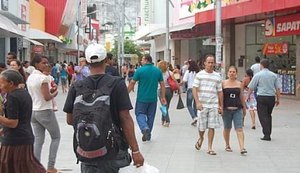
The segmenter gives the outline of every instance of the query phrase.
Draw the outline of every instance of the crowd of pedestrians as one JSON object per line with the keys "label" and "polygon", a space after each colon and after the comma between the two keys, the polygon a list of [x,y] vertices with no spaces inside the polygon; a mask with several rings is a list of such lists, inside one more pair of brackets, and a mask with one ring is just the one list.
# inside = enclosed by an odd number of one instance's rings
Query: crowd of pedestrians
{"label": "crowd of pedestrians", "polygon": [[[161,122],[164,127],[171,127],[171,116],[169,112],[169,107],[175,93],[179,95],[183,92],[187,93],[186,106],[192,120],[191,125],[197,127],[199,136],[195,144],[195,149],[200,151],[207,130],[208,148],[206,152],[210,155],[217,155],[213,148],[215,129],[220,127],[220,115],[223,121],[224,150],[231,153],[230,134],[233,124],[237,135],[239,150],[243,156],[247,153],[244,141],[244,118],[248,109],[251,117],[252,129],[256,129],[255,114],[257,110],[259,120],[262,126],[263,135],[262,140],[271,141],[272,123],[272,113],[273,107],[279,105],[280,97],[280,86],[276,74],[268,70],[269,64],[268,60],[256,58],[257,63],[245,72],[245,76],[240,82],[237,78],[238,69],[234,66],[229,66],[226,80],[222,80],[221,75],[214,70],[215,64],[215,59],[213,55],[207,55],[204,59],[203,69],[201,69],[193,59],[185,61],[183,67],[176,65],[174,69],[167,61],[160,61],[155,65],[150,55],[144,55],[141,60],[141,66],[137,65],[125,64],[121,67],[121,74],[113,65],[113,55],[107,52],[99,45],[92,44],[87,48],[85,57],[80,57],[78,65],[72,63],[60,62],[49,64],[47,56],[35,55],[31,62],[26,61],[20,62],[14,53],[7,53],[7,64],[0,64],[0,87],[1,91],[0,120],[1,130],[0,165],[0,172],[10,172],[18,169],[27,170],[34,173],[45,172],[53,173],[57,172],[55,166],[60,140],[60,130],[55,114],[57,107],[55,98],[58,94],[58,86],[62,85],[62,92],[68,94],[63,110],[67,113],[67,124],[74,126],[74,142],[79,140],[79,135],[76,129],[80,127],[77,116],[78,112],[73,106],[79,102],[90,106],[99,100],[110,106],[112,121],[123,140],[115,158],[91,162],[81,159],[81,171],[86,173],[93,172],[118,172],[119,168],[126,166],[131,162],[119,162],[123,159],[133,158],[134,164],[138,167],[143,165],[144,159],[140,151],[134,132],[134,125],[128,110],[133,108],[128,94],[133,90],[138,83],[135,107],[135,117],[144,142],[151,141],[156,114],[157,100],[162,105],[166,106],[166,112],[162,112]],[[51,142],[49,149],[48,163],[45,169],[40,162],[46,131],[50,134]],[[105,100],[106,96],[102,96],[90,103],[85,102],[84,94],[80,95],[83,90],[79,87],[83,85],[93,92],[92,97],[102,92],[109,95],[108,104]],[[89,158],[98,154],[105,155],[106,150],[84,151],[81,147],[79,151]],[[103,87],[113,81],[119,81],[110,89],[111,93],[104,91]],[[170,77],[180,89],[174,90],[169,82]],[[85,127],[99,132],[93,124]],[[90,131],[83,133],[90,137]],[[20,156],[22,152],[22,159],[14,159]],[[112,132],[110,130],[107,140]],[[131,149],[131,155],[127,152]]]}

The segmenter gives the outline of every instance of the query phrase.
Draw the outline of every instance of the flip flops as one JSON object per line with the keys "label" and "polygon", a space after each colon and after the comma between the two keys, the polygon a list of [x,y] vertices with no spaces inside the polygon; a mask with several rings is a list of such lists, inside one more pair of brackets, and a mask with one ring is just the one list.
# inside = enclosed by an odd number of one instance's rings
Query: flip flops
{"label": "flip flops", "polygon": [[207,150],[207,154],[212,155],[216,155],[216,152],[212,150],[208,151]]}
{"label": "flip flops", "polygon": [[233,152],[233,151],[230,146],[226,146],[225,151],[229,152]]}
{"label": "flip flops", "polygon": [[196,150],[200,150],[202,145],[203,139],[199,138],[195,145]]}
{"label": "flip flops", "polygon": [[244,149],[242,149],[240,153],[243,155],[247,153],[247,151],[244,147]]}

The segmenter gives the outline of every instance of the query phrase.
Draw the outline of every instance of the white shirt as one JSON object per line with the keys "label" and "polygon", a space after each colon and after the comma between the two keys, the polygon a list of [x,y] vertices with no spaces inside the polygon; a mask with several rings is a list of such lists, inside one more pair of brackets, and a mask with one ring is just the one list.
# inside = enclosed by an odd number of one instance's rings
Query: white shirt
{"label": "white shirt", "polygon": [[254,75],[260,71],[260,63],[255,63],[257,64],[253,64],[250,68],[253,72],[253,76]]}
{"label": "white shirt", "polygon": [[198,96],[200,101],[205,108],[218,108],[218,92],[221,92],[222,90],[222,80],[220,74],[214,71],[211,73],[207,73],[204,69],[196,74],[196,76],[194,80],[193,87],[197,87],[199,90]]}
{"label": "white shirt", "polygon": [[28,66],[26,69],[24,66],[24,71],[29,74],[30,74],[36,69],[32,66]]}
{"label": "white shirt", "polygon": [[196,74],[196,72],[195,71],[191,72],[188,70],[184,73],[183,82],[187,82],[188,84],[188,88],[193,88],[193,84]]}
{"label": "white shirt", "polygon": [[34,70],[31,75],[30,74],[26,82],[28,91],[32,98],[33,104],[33,111],[38,111],[52,109],[52,101],[46,101],[43,96],[42,93],[41,87],[43,83],[45,83],[49,84],[50,82],[50,78],[38,70]]}

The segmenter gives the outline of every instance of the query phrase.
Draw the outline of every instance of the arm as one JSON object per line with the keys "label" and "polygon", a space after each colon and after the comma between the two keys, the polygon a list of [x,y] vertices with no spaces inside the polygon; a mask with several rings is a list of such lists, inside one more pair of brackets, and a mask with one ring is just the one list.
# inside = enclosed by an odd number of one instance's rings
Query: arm
{"label": "arm", "polygon": [[166,93],[164,81],[160,81],[160,85],[161,97],[161,103],[165,105],[166,104],[167,104],[165,97],[165,93]]}
{"label": "arm", "polygon": [[129,94],[132,90],[133,90],[136,83],[136,81],[132,79],[129,84],[127,88]]}
{"label": "arm", "polygon": [[57,92],[59,91],[55,90],[51,93],[50,94],[48,83],[42,83],[41,89],[42,93],[43,96],[46,101],[49,101],[55,97],[57,97],[55,96],[59,93]]}
{"label": "arm", "polygon": [[276,98],[275,105],[278,106],[280,102],[280,89],[278,89],[280,88],[276,89]]}
{"label": "arm", "polygon": [[218,97],[219,111],[220,114],[223,114],[223,102],[224,104],[223,92],[222,91],[218,91]]}
{"label": "arm", "polygon": [[240,99],[243,106],[243,114],[245,117],[246,113],[246,105],[243,90],[244,92],[244,83],[241,83],[241,86]]}
{"label": "arm", "polygon": [[201,111],[203,108],[198,96],[198,93],[199,91],[197,87],[193,87],[192,90],[192,92],[194,99],[195,100],[197,109]]}
{"label": "arm", "polygon": [[119,116],[121,124],[122,130],[123,128],[123,133],[129,145],[132,152],[132,156],[134,164],[135,165],[138,167],[143,165],[144,163],[144,159],[141,153],[140,153],[138,144],[136,138],[134,128],[134,124],[129,112],[129,110],[121,110],[123,111],[119,111]]}
{"label": "arm", "polygon": [[17,119],[9,119],[3,116],[0,116],[0,124],[1,124],[9,128],[16,128],[18,124],[19,120]]}

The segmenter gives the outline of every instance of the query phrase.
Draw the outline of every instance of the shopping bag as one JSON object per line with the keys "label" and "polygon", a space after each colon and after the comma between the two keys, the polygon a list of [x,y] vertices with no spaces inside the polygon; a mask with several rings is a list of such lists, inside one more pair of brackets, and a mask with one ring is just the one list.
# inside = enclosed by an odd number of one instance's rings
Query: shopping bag
{"label": "shopping bag", "polygon": [[163,116],[167,116],[167,106],[165,105],[161,105],[160,107],[160,111],[161,111]]}
{"label": "shopping bag", "polygon": [[184,106],[180,93],[179,96],[178,101],[176,109],[183,109],[184,107]]}
{"label": "shopping bag", "polygon": [[146,163],[145,162],[141,170],[141,173],[159,173],[159,170],[157,168]]}
{"label": "shopping bag", "polygon": [[159,170],[157,168],[146,163],[145,162],[143,166],[138,168],[135,166],[131,164],[131,165],[124,167],[119,170],[119,173],[159,173]]}

